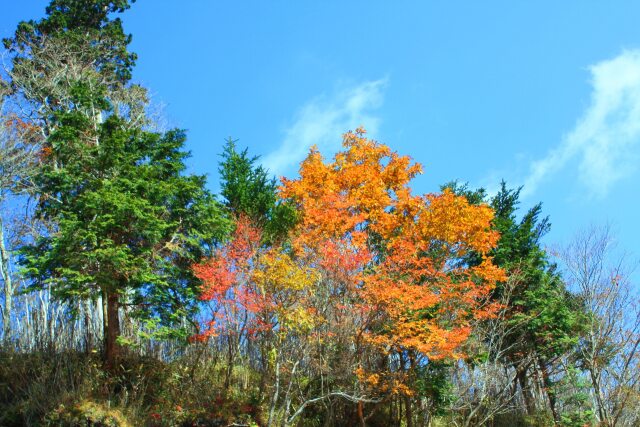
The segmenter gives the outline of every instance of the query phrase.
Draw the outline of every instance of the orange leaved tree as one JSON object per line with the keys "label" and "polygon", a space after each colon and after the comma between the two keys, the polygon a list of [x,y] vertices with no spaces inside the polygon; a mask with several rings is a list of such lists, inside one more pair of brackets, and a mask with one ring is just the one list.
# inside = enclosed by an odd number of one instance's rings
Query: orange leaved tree
{"label": "orange leaved tree", "polygon": [[[448,191],[422,196],[412,195],[409,182],[421,171],[421,166],[366,137],[363,129],[344,134],[343,149],[328,163],[315,148],[301,164],[299,179],[283,180],[279,192],[280,201],[298,209],[298,222],[283,241],[266,244],[257,228],[241,217],[232,240],[206,262],[194,268],[197,276],[203,281],[202,296],[216,311],[202,337],[224,333],[227,342],[247,359],[260,358],[251,365],[262,372],[261,394],[269,403],[268,424],[292,424],[304,411],[326,407],[327,417],[363,424],[368,417],[389,417],[388,423],[405,416],[408,424],[418,416],[411,411],[419,401],[412,396],[419,384],[419,370],[434,360],[461,357],[474,320],[491,317],[497,309],[487,299],[496,282],[504,279],[504,274],[486,255],[495,245],[499,236],[489,228],[494,214],[487,205],[474,205]],[[465,261],[471,253],[484,256],[484,262],[470,266]]]}
{"label": "orange leaved tree", "polygon": [[[298,206],[300,221],[292,236],[293,249],[299,258],[311,263],[322,272],[317,311],[329,314],[323,319],[325,332],[342,340],[341,345],[330,347],[342,349],[344,354],[332,357],[336,362],[352,364],[341,369],[357,374],[351,391],[360,395],[397,396],[411,397],[417,368],[435,359],[454,358],[463,355],[464,344],[471,331],[472,319],[491,317],[497,308],[486,301],[497,280],[504,280],[504,272],[495,266],[487,256],[478,266],[469,266],[464,261],[470,252],[486,255],[496,244],[499,236],[490,229],[493,212],[487,205],[474,205],[450,192],[417,196],[412,194],[409,183],[422,169],[408,157],[399,155],[386,146],[366,138],[364,129],[344,134],[343,149],[328,163],[315,148],[301,164],[299,179],[282,181],[281,196]],[[362,403],[369,401],[363,398],[357,402],[358,415],[363,423]],[[407,400],[407,417],[411,419],[410,404]]]}

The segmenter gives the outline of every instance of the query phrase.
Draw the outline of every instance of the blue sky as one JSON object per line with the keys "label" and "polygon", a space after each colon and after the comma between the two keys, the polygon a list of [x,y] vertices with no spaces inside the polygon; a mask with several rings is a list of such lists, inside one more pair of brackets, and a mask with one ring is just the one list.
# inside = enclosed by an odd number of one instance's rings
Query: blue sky
{"label": "blue sky", "polygon": [[[554,226],[545,243],[560,244],[589,224],[613,223],[621,248],[639,256],[640,227],[635,219],[640,205],[640,57],[640,2],[554,1],[429,1],[286,1],[139,0],[123,17],[126,30],[134,35],[132,49],[140,55],[134,79],[151,89],[154,101],[170,125],[188,129],[192,171],[210,174],[211,189],[217,190],[217,157],[226,136],[236,138],[278,175],[292,176],[311,143],[319,146],[322,152],[332,153],[339,147],[342,132],[363,124],[373,137],[425,165],[425,174],[415,181],[415,192],[436,192],[440,184],[455,179],[494,190],[502,178],[513,186],[524,185],[523,208],[541,201]],[[42,0],[8,1],[0,18],[0,36],[9,36],[19,20],[41,16],[48,1]]]}

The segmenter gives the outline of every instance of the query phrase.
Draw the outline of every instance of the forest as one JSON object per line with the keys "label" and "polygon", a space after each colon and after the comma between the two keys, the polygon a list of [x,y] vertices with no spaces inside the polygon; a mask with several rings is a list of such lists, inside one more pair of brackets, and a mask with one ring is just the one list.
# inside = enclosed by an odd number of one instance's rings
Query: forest
{"label": "forest", "polygon": [[[0,426],[496,426],[640,426],[640,307],[631,258],[616,251],[614,231],[606,225],[585,229],[560,246],[546,247],[542,240],[552,227],[540,204],[521,205],[521,188],[501,181],[496,194],[460,181],[446,182],[429,194],[413,194],[412,181],[424,170],[411,157],[369,137],[364,128],[344,129],[341,149],[334,155],[312,147],[295,177],[277,178],[247,149],[229,137],[207,177],[187,172],[186,130],[161,127],[149,101],[149,89],[132,81],[136,60],[122,22],[133,0],[51,0],[43,19],[19,22],[12,37],[3,40],[7,65],[0,75],[0,388]],[[219,180],[220,194],[210,192],[210,180]]]}

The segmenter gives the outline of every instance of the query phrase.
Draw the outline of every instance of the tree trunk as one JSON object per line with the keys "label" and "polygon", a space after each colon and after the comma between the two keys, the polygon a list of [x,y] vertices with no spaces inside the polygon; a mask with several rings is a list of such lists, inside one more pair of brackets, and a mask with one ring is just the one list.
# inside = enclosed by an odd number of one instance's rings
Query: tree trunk
{"label": "tree trunk", "polygon": [[599,378],[600,378],[599,374],[594,367],[595,362],[591,362],[589,368],[589,372],[594,393],[596,399],[598,414],[598,421],[605,425],[609,425],[608,420],[608,415],[605,406],[601,391]]}
{"label": "tree trunk", "polygon": [[121,333],[120,329],[119,314],[119,295],[114,292],[107,292],[107,332],[105,338],[105,364],[107,369],[111,370],[115,367],[120,354],[120,346],[117,341]]}
{"label": "tree trunk", "polygon": [[357,414],[359,422],[361,427],[366,427],[365,421],[364,414],[363,402],[359,401],[357,404]]}
{"label": "tree trunk", "polygon": [[104,348],[106,342],[107,330],[108,332],[107,314],[106,292],[102,291],[98,301],[100,321],[102,325],[101,338]]}
{"label": "tree trunk", "polygon": [[[406,422],[406,427],[413,427],[413,421],[412,404],[410,396],[405,396],[401,399],[404,401],[405,408]],[[407,361],[403,352],[401,350],[399,353],[399,358],[401,370],[406,373],[409,370],[406,365]]]}
{"label": "tree trunk", "polygon": [[407,396],[404,397],[406,409],[406,426],[409,427],[413,427],[413,411],[411,397]]}
{"label": "tree trunk", "polygon": [[91,317],[93,305],[91,299],[86,299],[84,302],[84,317],[85,339],[85,350],[88,355],[92,352],[94,344],[93,343],[93,325]]}
{"label": "tree trunk", "polygon": [[3,280],[4,286],[4,308],[2,309],[3,331],[3,338],[5,343],[7,343],[11,337],[11,325],[12,303],[13,292],[14,292],[12,279],[9,268],[9,255],[5,245],[4,228],[4,224],[1,217],[0,219],[0,274]]}
{"label": "tree trunk", "polygon": [[549,401],[550,407],[555,423],[558,424],[560,423],[560,417],[557,411],[557,402],[555,392],[552,387],[553,385],[549,376],[547,365],[541,360],[539,360],[539,365],[542,375],[543,379],[544,389],[547,395]]}
{"label": "tree trunk", "polygon": [[261,400],[265,394],[266,387],[267,381],[267,376],[269,372],[267,351],[264,345],[260,345],[260,358],[261,368],[259,384],[259,395]]}
{"label": "tree trunk", "polygon": [[535,407],[533,401],[533,397],[530,389],[528,384],[527,373],[527,367],[516,367],[517,373],[517,379],[520,385],[522,394],[526,409],[528,415],[534,415],[535,411]]}
{"label": "tree trunk", "polygon": [[227,356],[227,364],[225,378],[223,387],[225,391],[228,391],[230,387],[231,379],[233,372],[235,355],[234,352],[234,343],[232,342],[232,338],[230,333],[227,338],[228,349]]}
{"label": "tree trunk", "polygon": [[[280,363],[276,358],[275,375],[275,390],[271,401],[268,419],[267,423],[267,427],[271,427],[274,420],[274,416],[277,403],[279,395],[280,381]],[[277,354],[276,357],[277,359]]]}

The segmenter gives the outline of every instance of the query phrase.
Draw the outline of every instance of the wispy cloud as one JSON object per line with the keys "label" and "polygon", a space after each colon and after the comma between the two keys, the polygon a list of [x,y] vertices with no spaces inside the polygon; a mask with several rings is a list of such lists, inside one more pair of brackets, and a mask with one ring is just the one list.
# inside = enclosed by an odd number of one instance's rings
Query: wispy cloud
{"label": "wispy cloud", "polygon": [[525,180],[523,194],[533,194],[541,183],[573,161],[577,161],[577,169],[581,182],[594,197],[605,197],[616,182],[631,175],[639,168],[640,146],[640,50],[627,50],[615,58],[598,63],[590,67],[592,83],[591,103],[572,131],[565,136],[559,146],[551,150],[544,158],[531,163],[529,176]]}
{"label": "wispy cloud", "polygon": [[287,172],[304,158],[311,146],[316,145],[324,152],[337,151],[341,143],[341,135],[348,130],[353,130],[359,126],[365,126],[369,132],[375,134],[380,121],[374,113],[383,103],[383,92],[387,82],[385,78],[378,80],[365,82],[339,91],[329,96],[320,96],[313,99],[303,106],[297,113],[291,126],[286,129],[284,139],[278,148],[263,158],[263,164],[274,174],[281,175]]}

